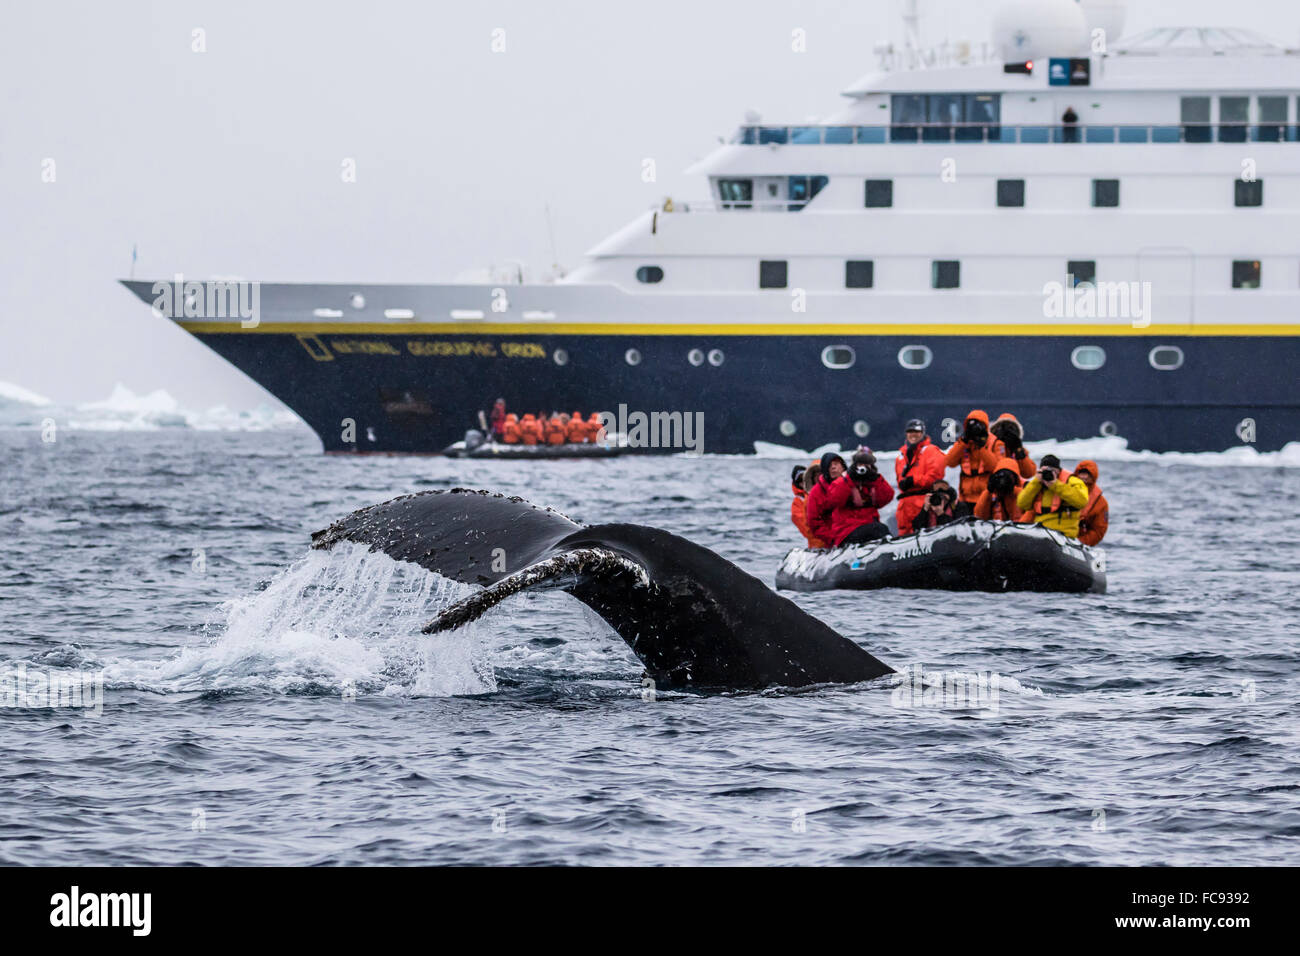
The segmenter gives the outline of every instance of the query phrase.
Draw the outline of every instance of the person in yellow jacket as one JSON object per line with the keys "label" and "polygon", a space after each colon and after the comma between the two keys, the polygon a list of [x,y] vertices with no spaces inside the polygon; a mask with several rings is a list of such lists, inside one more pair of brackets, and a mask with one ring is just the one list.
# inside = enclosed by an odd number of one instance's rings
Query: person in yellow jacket
{"label": "person in yellow jacket", "polygon": [[1036,474],[1019,493],[1016,503],[1023,513],[1022,521],[1030,521],[1059,532],[1070,538],[1077,539],[1079,535],[1079,518],[1081,509],[1088,503],[1089,490],[1084,481],[1062,470],[1058,456],[1048,454],[1041,459]]}

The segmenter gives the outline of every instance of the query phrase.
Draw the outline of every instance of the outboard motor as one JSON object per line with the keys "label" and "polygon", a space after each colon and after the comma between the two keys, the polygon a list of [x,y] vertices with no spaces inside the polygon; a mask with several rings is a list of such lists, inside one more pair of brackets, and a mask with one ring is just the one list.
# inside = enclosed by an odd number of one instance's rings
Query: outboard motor
{"label": "outboard motor", "polygon": [[471,451],[479,447],[485,443],[486,437],[482,431],[475,429],[470,429],[465,434],[464,442],[466,451]]}

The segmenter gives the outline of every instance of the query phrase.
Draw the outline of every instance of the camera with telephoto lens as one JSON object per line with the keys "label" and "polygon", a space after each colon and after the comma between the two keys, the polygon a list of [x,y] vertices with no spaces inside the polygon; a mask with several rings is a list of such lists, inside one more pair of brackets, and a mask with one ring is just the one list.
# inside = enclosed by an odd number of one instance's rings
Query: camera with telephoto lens
{"label": "camera with telephoto lens", "polygon": [[850,469],[852,478],[855,483],[874,483],[879,476],[879,472],[875,465],[863,463],[856,463]]}
{"label": "camera with telephoto lens", "polygon": [[945,505],[946,497],[942,492],[935,491],[929,497],[929,503],[931,507],[937,508],[941,508]]}
{"label": "camera with telephoto lens", "polygon": [[982,445],[988,440],[988,429],[986,425],[977,419],[971,419],[966,422],[965,429],[963,433],[963,441]]}
{"label": "camera with telephoto lens", "polygon": [[1045,467],[1040,469],[1039,474],[1043,483],[1048,485],[1052,484],[1056,481],[1058,474],[1057,470],[1051,467]]}

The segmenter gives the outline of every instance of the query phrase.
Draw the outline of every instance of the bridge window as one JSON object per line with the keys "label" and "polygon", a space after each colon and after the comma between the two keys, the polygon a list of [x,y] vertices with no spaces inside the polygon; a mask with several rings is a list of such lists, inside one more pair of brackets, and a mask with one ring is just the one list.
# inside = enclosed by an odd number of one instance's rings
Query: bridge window
{"label": "bridge window", "polygon": [[1249,118],[1249,108],[1250,98],[1246,96],[1220,96],[1219,101],[1219,141],[1224,142],[1245,142],[1247,138],[1247,126]]}
{"label": "bridge window", "polygon": [[933,142],[998,140],[1001,132],[996,127],[1000,120],[1000,93],[978,94],[935,93],[931,94],[897,94],[891,97],[891,122],[890,139],[896,141],[922,141]]}
{"label": "bridge window", "polygon": [[1183,128],[1183,137],[1186,142],[1210,142],[1210,98],[1206,96],[1181,97],[1180,117]]}
{"label": "bridge window", "polygon": [[1288,119],[1288,99],[1284,96],[1259,96],[1258,101],[1258,117],[1260,125],[1258,129],[1258,141],[1264,141],[1275,142],[1283,140],[1285,136],[1283,131]]}
{"label": "bridge window", "polygon": [[1072,288],[1085,284],[1095,284],[1096,272],[1096,262],[1089,260],[1072,260],[1067,263],[1067,281]]}
{"label": "bridge window", "polygon": [[1118,207],[1120,203],[1120,181],[1116,179],[1093,179],[1092,184],[1092,206],[1097,207]]}
{"label": "bridge window", "polygon": [[893,181],[888,179],[884,180],[867,179],[865,183],[865,199],[864,203],[867,208],[880,208],[893,207]]}
{"label": "bridge window", "polygon": [[787,197],[789,201],[788,207],[790,211],[798,211],[815,197],[828,183],[828,176],[788,176],[788,186]]}
{"label": "bridge window", "polygon": [[1025,183],[1023,179],[1007,180],[999,179],[997,183],[997,206],[1002,207],[1024,207]]}
{"label": "bridge window", "polygon": [[1090,345],[1075,348],[1071,355],[1071,363],[1076,369],[1090,371],[1099,369],[1105,364],[1106,356],[1103,347]]}
{"label": "bridge window", "polygon": [[1261,207],[1263,202],[1263,187],[1262,180],[1245,181],[1239,179],[1234,182],[1235,202],[1236,207]]}
{"label": "bridge window", "polygon": [[1149,352],[1149,362],[1152,367],[1158,370],[1175,370],[1181,367],[1184,361],[1183,351],[1178,346],[1156,346]]}
{"label": "bridge window", "polygon": [[846,288],[855,289],[873,288],[874,270],[874,263],[870,260],[846,260],[845,284]]}
{"label": "bridge window", "polygon": [[843,370],[852,367],[856,358],[854,349],[847,345],[835,345],[824,348],[821,354],[822,363],[829,369]]}
{"label": "bridge window", "polygon": [[955,289],[960,287],[960,262],[956,260],[934,260],[932,264],[932,289]]}
{"label": "bridge window", "polygon": [[664,277],[664,273],[662,268],[655,265],[649,265],[638,268],[636,272],[636,277],[639,282],[649,284],[654,284],[662,281]]}
{"label": "bridge window", "polygon": [[787,288],[787,281],[788,265],[786,260],[762,260],[760,264],[759,283],[761,288]]}
{"label": "bridge window", "polygon": [[723,208],[751,208],[753,193],[753,179],[718,179],[718,186]]}
{"label": "bridge window", "polygon": [[1261,279],[1261,264],[1259,260],[1248,260],[1246,261],[1234,261],[1232,265],[1232,284],[1234,289],[1259,289]]}
{"label": "bridge window", "polygon": [[923,345],[909,345],[903,347],[898,354],[898,361],[903,368],[911,370],[921,370],[926,368],[931,364],[933,356],[930,348]]}

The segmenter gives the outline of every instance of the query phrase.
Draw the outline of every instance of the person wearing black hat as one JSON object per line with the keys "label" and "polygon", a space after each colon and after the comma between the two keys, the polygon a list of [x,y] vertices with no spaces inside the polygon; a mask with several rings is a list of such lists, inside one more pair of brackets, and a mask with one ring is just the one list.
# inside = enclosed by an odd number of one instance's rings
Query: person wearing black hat
{"label": "person wearing black hat", "polygon": [[895,465],[899,501],[896,513],[899,536],[912,534],[914,520],[924,508],[925,501],[935,482],[942,479],[946,468],[943,451],[932,443],[926,431],[925,421],[913,419],[906,424],[905,443],[899,450]]}
{"label": "person wearing black hat", "polygon": [[827,499],[831,507],[831,540],[835,546],[878,540],[889,536],[888,528],[879,519],[879,509],[893,499],[894,491],[878,470],[875,455],[866,447],[855,453],[847,472],[830,486]]}
{"label": "person wearing black hat", "polygon": [[1016,503],[1024,514],[1023,520],[1031,520],[1040,525],[1059,532],[1070,538],[1078,538],[1080,510],[1088,503],[1089,489],[1082,480],[1062,470],[1059,458],[1049,453],[1040,460],[1036,474],[1019,493]]}
{"label": "person wearing black hat", "polygon": [[791,474],[791,489],[794,496],[791,505],[791,518],[792,522],[804,537],[810,549],[820,549],[826,547],[826,542],[814,535],[808,525],[806,509],[806,502],[807,492],[804,485],[807,469],[802,464],[794,467]]}
{"label": "person wearing black hat", "polygon": [[805,504],[805,512],[809,529],[815,537],[829,544],[832,540],[832,507],[828,501],[831,485],[847,472],[847,465],[841,456],[832,452],[827,452],[821,457],[818,477],[808,491]]}

